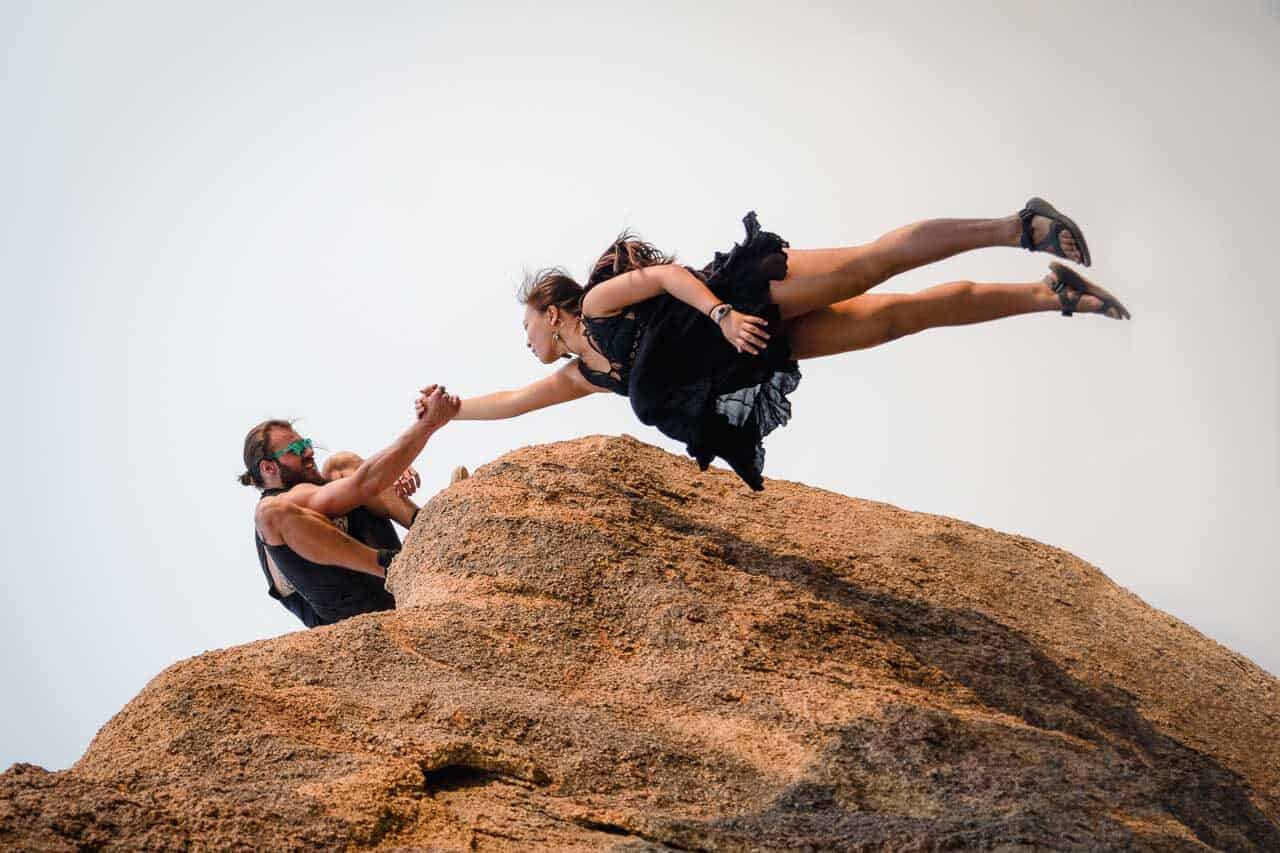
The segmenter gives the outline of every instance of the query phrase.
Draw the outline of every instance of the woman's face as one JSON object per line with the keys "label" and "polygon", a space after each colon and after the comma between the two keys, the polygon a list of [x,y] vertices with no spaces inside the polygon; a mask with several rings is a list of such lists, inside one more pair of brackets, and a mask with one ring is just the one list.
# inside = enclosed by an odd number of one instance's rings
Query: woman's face
{"label": "woman's face", "polygon": [[540,311],[532,305],[526,305],[523,324],[525,330],[527,346],[540,362],[547,364],[555,362],[561,355],[553,338],[555,328],[552,323],[551,315],[559,316],[558,308],[553,307]]}

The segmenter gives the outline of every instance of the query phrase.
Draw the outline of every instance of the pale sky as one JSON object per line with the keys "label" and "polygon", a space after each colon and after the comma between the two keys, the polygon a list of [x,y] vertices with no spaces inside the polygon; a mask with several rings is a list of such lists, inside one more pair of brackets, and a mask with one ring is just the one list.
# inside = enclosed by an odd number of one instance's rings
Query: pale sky
{"label": "pale sky", "polygon": [[[1245,0],[1233,3],[777,3],[455,6],[429,3],[79,4],[1,0],[0,268],[8,332],[0,341],[10,414],[0,426],[17,481],[4,493],[6,594],[0,602],[0,769],[24,760],[57,770],[75,761],[99,727],[165,666],[193,655],[302,628],[266,594],[251,539],[254,492],[235,483],[245,430],[267,416],[295,417],[322,448],[375,452],[409,423],[415,388],[438,381],[467,396],[525,383],[547,372],[526,351],[514,291],[523,269],[562,263],[579,275],[619,229],[628,226],[695,266],[737,241],[747,209],[799,248],[857,244],[917,218],[1010,215],[1031,195],[1045,196],[1083,225],[1095,260],[1089,274],[1127,302],[1133,322],[1045,314],[923,334],[877,349],[803,364],[793,423],[769,438],[766,474],[1029,536],[1076,553],[1138,596],[1279,673],[1280,339],[1280,289],[1271,256],[1280,186],[1280,3]],[[418,462],[427,498],[459,463],[476,467],[517,446],[595,433],[628,433],[676,452],[682,448],[634,420],[625,399],[603,395],[512,421],[453,424],[435,436]],[[993,248],[910,273],[883,287],[911,291],[949,280],[1032,281],[1045,274],[1047,256]]]}

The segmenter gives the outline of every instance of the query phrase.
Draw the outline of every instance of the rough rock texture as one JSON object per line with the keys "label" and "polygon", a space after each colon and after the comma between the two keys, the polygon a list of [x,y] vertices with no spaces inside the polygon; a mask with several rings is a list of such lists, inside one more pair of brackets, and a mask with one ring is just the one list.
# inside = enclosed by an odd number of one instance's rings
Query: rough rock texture
{"label": "rough rock texture", "polygon": [[737,480],[627,438],[594,437],[510,453],[430,501],[389,580],[402,609],[196,657],[165,670],[106,726],[74,768],[58,774],[19,764],[0,777],[0,846],[40,849],[152,848],[506,850],[1025,849],[1280,850],[1280,683],[1261,668],[1139,600],[1072,555],[1027,539],[780,481],[753,495]]}

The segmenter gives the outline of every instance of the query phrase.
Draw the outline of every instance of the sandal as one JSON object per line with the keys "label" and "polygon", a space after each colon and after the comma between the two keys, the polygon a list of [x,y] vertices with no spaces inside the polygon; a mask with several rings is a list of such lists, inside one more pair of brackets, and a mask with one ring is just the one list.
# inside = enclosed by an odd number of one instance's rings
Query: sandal
{"label": "sandal", "polygon": [[[1072,260],[1066,255],[1060,242],[1060,236],[1063,231],[1069,232],[1074,240],[1081,254],[1081,264],[1087,267],[1091,265],[1091,256],[1082,232],[1074,221],[1062,214],[1046,201],[1038,197],[1032,197],[1018,214],[1021,221],[1022,232],[1020,246],[1031,251],[1047,251],[1067,260]],[[1040,243],[1034,243],[1032,236],[1032,220],[1037,215],[1046,217],[1052,221],[1047,235]]]}
{"label": "sandal", "polygon": [[[1063,316],[1072,316],[1080,300],[1086,295],[1093,296],[1102,302],[1101,306],[1091,313],[1098,313],[1117,319],[1130,319],[1131,313],[1109,292],[1080,275],[1066,265],[1056,262],[1050,262],[1051,275],[1045,276],[1044,281],[1058,297],[1062,307]],[[1115,314],[1110,313],[1114,308]]]}

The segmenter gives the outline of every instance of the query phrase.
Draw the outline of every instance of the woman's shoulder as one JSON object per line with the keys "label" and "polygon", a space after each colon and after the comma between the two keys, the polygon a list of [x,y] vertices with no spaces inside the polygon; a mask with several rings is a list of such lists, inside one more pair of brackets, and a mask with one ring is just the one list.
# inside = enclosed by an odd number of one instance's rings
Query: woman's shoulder
{"label": "woman's shoulder", "polygon": [[558,376],[572,384],[579,385],[584,376],[591,371],[580,356],[575,356],[568,362],[562,365],[556,370],[554,375]]}

